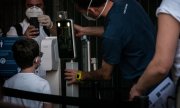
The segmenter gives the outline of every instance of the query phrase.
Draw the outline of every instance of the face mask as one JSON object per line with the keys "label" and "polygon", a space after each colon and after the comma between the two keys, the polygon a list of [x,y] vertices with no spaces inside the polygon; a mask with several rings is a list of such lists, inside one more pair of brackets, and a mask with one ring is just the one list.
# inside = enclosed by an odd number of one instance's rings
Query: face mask
{"label": "face mask", "polygon": [[38,17],[39,15],[43,15],[43,12],[41,8],[34,6],[31,7],[26,10],[26,15],[30,20],[30,17]]}
{"label": "face mask", "polygon": [[86,14],[82,14],[87,20],[91,21],[95,21],[99,18],[94,18],[87,15],[87,12]]}
{"label": "face mask", "polygon": [[93,0],[91,0],[89,4],[87,9],[87,13],[82,15],[88,20],[95,21],[99,18],[100,18],[106,7],[109,0],[106,0],[105,6],[104,7],[100,14],[95,18],[89,16],[89,15],[88,11],[91,5],[92,1]]}

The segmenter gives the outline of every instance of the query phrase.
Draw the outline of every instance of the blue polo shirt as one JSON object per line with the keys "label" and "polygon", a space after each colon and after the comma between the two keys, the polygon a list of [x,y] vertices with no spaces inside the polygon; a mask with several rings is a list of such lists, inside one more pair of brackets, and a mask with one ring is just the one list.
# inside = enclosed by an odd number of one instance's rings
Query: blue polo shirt
{"label": "blue polo shirt", "polygon": [[155,49],[155,30],[153,24],[147,14],[141,6],[134,0],[117,0],[113,5],[108,14],[105,21],[105,31],[103,35],[102,46],[103,60],[108,63],[113,65],[122,73],[122,77],[125,79],[133,79],[141,75],[144,71],[146,67],[149,63],[153,56]]}

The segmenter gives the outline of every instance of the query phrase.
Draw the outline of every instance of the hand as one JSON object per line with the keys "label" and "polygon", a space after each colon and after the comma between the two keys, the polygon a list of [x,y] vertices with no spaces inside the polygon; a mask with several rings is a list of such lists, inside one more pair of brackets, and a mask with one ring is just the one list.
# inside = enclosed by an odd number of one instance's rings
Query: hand
{"label": "hand", "polygon": [[77,83],[76,76],[76,71],[78,70],[66,69],[64,75],[65,73],[65,78],[68,82],[68,84],[72,84]]}
{"label": "hand", "polygon": [[39,35],[39,31],[38,28],[33,27],[35,26],[29,25],[27,29],[24,34],[25,37],[30,38],[34,38],[38,36]]}
{"label": "hand", "polygon": [[40,15],[39,17],[38,15],[38,20],[40,24],[41,25],[47,27],[49,29],[51,29],[53,27],[53,23],[48,15]]}
{"label": "hand", "polygon": [[143,95],[142,94],[140,91],[139,92],[136,86],[137,85],[133,85],[133,86],[130,91],[130,95],[129,100],[132,101],[134,97],[139,96]]}
{"label": "hand", "polygon": [[80,36],[86,35],[84,30],[82,26],[75,24],[74,23],[75,35],[78,37],[82,37]]}

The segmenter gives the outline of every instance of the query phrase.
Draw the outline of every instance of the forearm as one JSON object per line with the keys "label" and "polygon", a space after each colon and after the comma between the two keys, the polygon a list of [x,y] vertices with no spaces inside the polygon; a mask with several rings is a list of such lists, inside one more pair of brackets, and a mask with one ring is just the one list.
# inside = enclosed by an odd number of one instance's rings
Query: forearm
{"label": "forearm", "polygon": [[142,76],[141,76],[136,85],[136,89],[142,94],[147,92],[147,90],[148,90],[152,87],[159,83],[165,76],[166,78],[167,73],[168,75],[169,69],[165,68],[163,68],[160,64],[152,62],[151,62],[147,68],[146,69],[146,70]]}
{"label": "forearm", "polygon": [[104,28],[102,27],[84,27],[84,30],[85,34],[93,36],[102,36],[102,35],[104,32]]}
{"label": "forearm", "polygon": [[105,75],[102,70],[102,68],[95,71],[87,72],[82,72],[82,80],[107,80],[111,79],[110,75]]}
{"label": "forearm", "polygon": [[168,73],[173,64],[174,59],[176,51],[178,39],[179,38],[180,28],[179,23],[173,18],[169,15],[165,14],[160,14],[158,17],[158,29],[157,38],[155,55],[154,57],[146,69],[144,73],[137,83],[136,88],[143,92],[161,81]]}
{"label": "forearm", "polygon": [[72,84],[76,83],[80,81],[93,80],[107,80],[111,79],[111,74],[113,69],[113,65],[109,64],[104,61],[102,61],[102,66],[101,68],[94,71],[89,72],[85,72],[69,69],[64,70],[67,71],[63,74],[65,74],[65,79],[68,80],[68,84]]}
{"label": "forearm", "polygon": [[84,72],[82,75],[83,78],[81,79],[86,80],[110,80],[111,78],[111,74],[113,69],[113,65],[106,63],[103,59],[102,62],[102,67],[101,68],[94,71],[88,72]]}

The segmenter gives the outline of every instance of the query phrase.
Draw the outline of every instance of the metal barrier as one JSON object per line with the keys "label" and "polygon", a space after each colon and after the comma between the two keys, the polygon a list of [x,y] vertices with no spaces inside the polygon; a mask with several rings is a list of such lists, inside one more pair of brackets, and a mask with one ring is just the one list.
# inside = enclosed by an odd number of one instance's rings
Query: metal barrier
{"label": "metal barrier", "polygon": [[70,105],[79,106],[83,108],[101,107],[108,108],[112,108],[124,106],[124,108],[148,108],[148,97],[145,96],[137,97],[132,101],[127,101],[121,102],[115,101],[111,101],[96,99],[86,98],[74,97],[60,96],[47,94],[37,93],[26,91],[19,90],[15,89],[7,88],[3,87],[2,90],[2,95],[7,96],[21,98],[33,100],[49,102],[57,104],[63,104]]}

